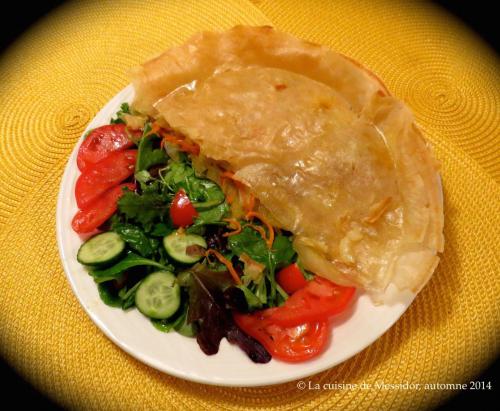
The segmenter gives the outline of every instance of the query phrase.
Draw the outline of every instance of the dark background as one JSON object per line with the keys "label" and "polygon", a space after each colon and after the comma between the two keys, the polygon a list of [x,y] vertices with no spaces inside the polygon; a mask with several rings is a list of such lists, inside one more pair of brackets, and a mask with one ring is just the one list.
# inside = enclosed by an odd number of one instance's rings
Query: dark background
{"label": "dark background", "polygon": [[[498,54],[499,50],[499,38],[497,29],[498,19],[493,2],[479,1],[440,0],[434,2],[450,12],[464,22],[487,42]],[[30,26],[57,6],[61,5],[65,1],[43,0],[39,2],[29,2],[17,1],[9,3],[8,12],[4,12],[2,25],[0,29],[0,54],[4,51],[10,44]],[[39,410],[59,410],[58,406],[38,392],[28,384],[19,376],[0,358],[0,390],[3,404],[15,404],[17,410],[34,405]],[[498,409],[488,404],[499,404],[499,394],[500,390],[498,377],[500,368],[500,362],[497,361],[475,379],[486,382],[491,381],[493,387],[493,391],[462,391],[438,409],[442,410],[473,409],[480,405],[482,410]]]}

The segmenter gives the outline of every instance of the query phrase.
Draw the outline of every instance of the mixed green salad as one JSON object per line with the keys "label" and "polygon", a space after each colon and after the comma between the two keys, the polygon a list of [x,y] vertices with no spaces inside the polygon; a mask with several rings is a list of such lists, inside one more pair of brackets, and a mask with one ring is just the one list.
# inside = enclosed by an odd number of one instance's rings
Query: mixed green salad
{"label": "mixed green salad", "polygon": [[[90,131],[78,151],[78,166],[82,173],[77,182],[75,192],[79,210],[72,222],[73,229],[80,234],[91,235],[80,248],[76,259],[87,268],[97,285],[100,297],[105,304],[125,310],[136,308],[149,319],[155,328],[163,332],[177,332],[185,336],[196,338],[205,354],[217,354],[222,337],[241,347],[254,362],[268,362],[272,356],[291,361],[302,361],[323,351],[327,338],[325,317],[307,317],[308,322],[283,320],[275,307],[285,308],[289,295],[305,288],[315,276],[301,268],[292,245],[292,234],[272,226],[255,209],[255,201],[240,201],[229,196],[227,186],[237,193],[248,196],[241,184],[232,180],[230,171],[195,165],[200,148],[178,133],[130,110],[126,102],[110,124]],[[305,325],[311,326],[294,340],[289,331]],[[257,318],[252,312],[261,314],[258,327],[244,323]],[[299,304],[292,301],[288,312],[298,311]],[[278,319],[269,330],[271,314]],[[353,295],[347,292],[344,307]],[[282,347],[276,348],[279,335]]]}

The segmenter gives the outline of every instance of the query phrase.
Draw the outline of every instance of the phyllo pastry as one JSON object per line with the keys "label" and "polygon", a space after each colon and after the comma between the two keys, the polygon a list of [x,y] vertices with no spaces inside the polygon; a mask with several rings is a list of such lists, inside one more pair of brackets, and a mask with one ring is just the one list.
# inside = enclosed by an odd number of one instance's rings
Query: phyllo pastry
{"label": "phyllo pastry", "polygon": [[[200,148],[194,161],[200,172],[220,183],[229,174],[231,183],[244,188],[243,193],[254,201],[255,210],[276,227],[294,233],[293,244],[305,269],[343,285],[355,285],[380,298],[390,283],[416,293],[427,283],[439,261],[438,253],[443,250],[443,215],[442,192],[437,164],[410,111],[402,102],[393,97],[375,75],[352,60],[325,47],[301,40],[267,27],[237,27],[225,32],[204,32],[196,35],[182,45],[171,49],[135,69],[131,75],[135,91],[134,109],[152,117]],[[240,195],[234,203],[233,213],[242,212],[246,200]]]}

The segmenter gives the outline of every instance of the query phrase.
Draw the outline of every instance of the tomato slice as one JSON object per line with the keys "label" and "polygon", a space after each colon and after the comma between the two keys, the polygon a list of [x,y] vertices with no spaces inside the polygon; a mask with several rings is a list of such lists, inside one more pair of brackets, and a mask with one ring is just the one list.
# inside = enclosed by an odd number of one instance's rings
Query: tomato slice
{"label": "tomato slice", "polygon": [[288,294],[292,294],[299,290],[307,285],[307,281],[299,268],[295,262],[279,271],[276,275],[276,279],[279,284]]}
{"label": "tomato slice", "polygon": [[89,206],[86,208],[77,212],[72,221],[72,226],[75,232],[82,234],[92,232],[110,218],[117,211],[117,201],[122,195],[125,187],[132,191],[135,190],[135,184],[130,183],[117,186],[110,189]]}
{"label": "tomato slice", "polygon": [[124,150],[133,146],[134,144],[129,138],[129,133],[136,137],[140,137],[141,132],[133,131],[127,131],[125,124],[112,124],[99,127],[91,131],[80,146],[77,157],[77,166],[81,172],[87,167],[100,161],[106,157],[112,152]]}
{"label": "tomato slice", "polygon": [[316,276],[313,280],[309,281],[307,285],[290,296],[283,305],[273,311],[272,317],[274,322],[279,325],[285,327],[289,327],[294,326],[308,322],[321,321],[327,320],[328,318],[345,310],[352,298],[355,292],[355,288],[341,286],[321,277]]}
{"label": "tomato slice", "polygon": [[104,193],[112,187],[120,183],[134,173],[135,165],[137,154],[137,150],[126,150],[112,153],[102,160],[97,163],[87,167],[77,180],[75,190],[75,195],[77,204],[80,209],[84,209],[88,206]]}
{"label": "tomato slice", "polygon": [[272,319],[272,313],[274,309],[270,309],[250,314],[244,314],[234,313],[233,317],[237,325],[246,333],[261,343],[273,357],[288,362],[300,362],[308,360],[322,353],[326,347],[330,333],[330,328],[327,321],[321,321],[301,324],[291,327],[283,327],[275,323]]}
{"label": "tomato slice", "polygon": [[[298,362],[307,360],[319,354],[324,350],[330,333],[329,318],[345,309],[355,293],[355,288],[339,286],[321,277],[317,276],[290,296],[282,306],[259,311],[252,314],[233,313],[234,320],[242,330],[257,340],[275,357],[290,362]],[[293,271],[295,277],[295,268],[288,266],[285,270]]]}
{"label": "tomato slice", "polygon": [[183,189],[180,189],[176,194],[172,202],[170,209],[170,214],[173,224],[177,227],[185,227],[193,224],[194,220],[198,215],[197,211],[194,207]]}

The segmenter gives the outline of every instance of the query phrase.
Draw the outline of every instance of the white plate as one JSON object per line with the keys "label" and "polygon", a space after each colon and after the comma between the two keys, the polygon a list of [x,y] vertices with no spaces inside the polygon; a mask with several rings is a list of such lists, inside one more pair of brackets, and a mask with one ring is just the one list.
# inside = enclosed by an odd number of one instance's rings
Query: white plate
{"label": "white plate", "polygon": [[[230,345],[224,338],[218,354],[207,357],[199,348],[195,339],[187,338],[175,333],[163,333],[155,329],[148,320],[135,309],[125,312],[120,309],[108,307],[100,300],[95,283],[76,259],[77,251],[83,240],[71,229],[71,221],[77,209],[74,193],[75,184],[79,173],[76,163],[77,150],[83,138],[83,135],[70,157],[63,176],[58,200],[56,221],[58,245],[63,266],[74,293],[92,320],[111,340],[128,353],[139,360],[163,372],[189,380],[209,384],[229,386],[256,386],[281,383],[305,377],[330,368],[350,358],[372,343],[391,327],[410,305],[414,297],[410,294],[399,296],[392,305],[375,306],[366,294],[358,295],[356,301],[348,312],[335,319],[331,341],[326,351],[318,357],[305,363],[291,364],[273,360],[267,364],[254,364],[238,347]],[[85,131],[109,123],[110,118],[118,111],[120,104],[133,99],[133,88],[129,86],[114,97],[95,117]]]}

